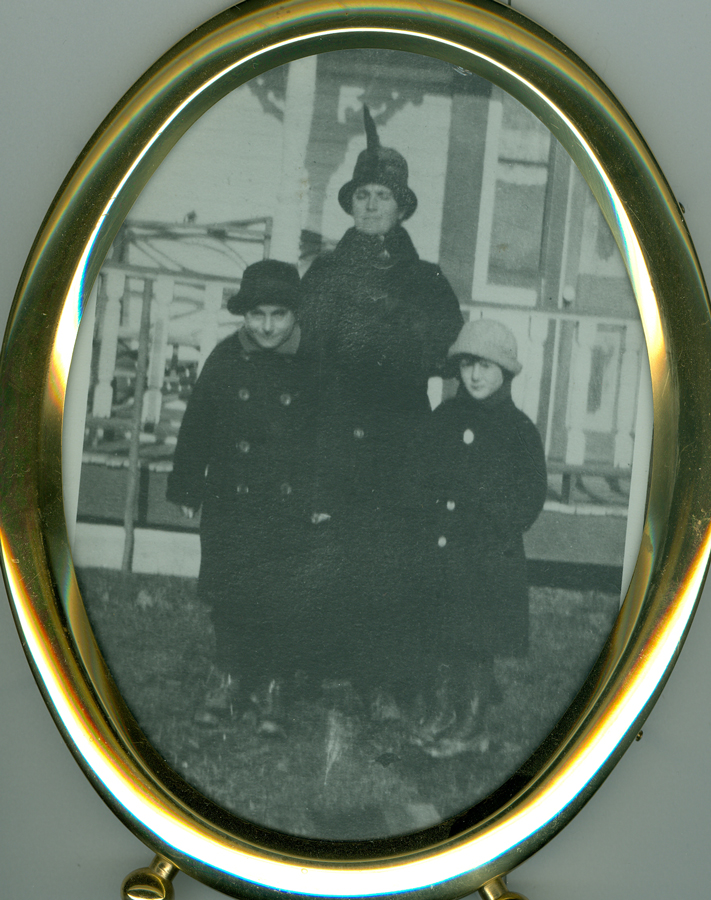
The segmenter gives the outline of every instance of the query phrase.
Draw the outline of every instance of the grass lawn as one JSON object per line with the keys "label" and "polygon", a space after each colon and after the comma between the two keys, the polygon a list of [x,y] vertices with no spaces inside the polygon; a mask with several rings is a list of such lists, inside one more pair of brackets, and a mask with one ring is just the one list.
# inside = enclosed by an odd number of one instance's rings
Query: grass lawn
{"label": "grass lawn", "polygon": [[407,833],[433,825],[473,805],[502,784],[524,762],[565,711],[597,657],[618,613],[617,595],[539,587],[531,589],[531,650],[526,660],[496,660],[496,675],[505,699],[490,711],[489,730],[494,740],[487,752],[434,760],[406,741],[399,726],[373,722],[369,714],[348,709],[325,696],[294,704],[286,738],[257,734],[252,721],[236,718],[223,727],[208,729],[195,723],[194,715],[216,677],[211,660],[214,640],[208,610],[197,601],[195,581],[163,576],[130,575],[126,584],[118,571],[86,568],[78,573],[80,587],[102,652],[127,703],[152,745],[187,781],[223,808],[271,829],[314,838],[365,839]]}

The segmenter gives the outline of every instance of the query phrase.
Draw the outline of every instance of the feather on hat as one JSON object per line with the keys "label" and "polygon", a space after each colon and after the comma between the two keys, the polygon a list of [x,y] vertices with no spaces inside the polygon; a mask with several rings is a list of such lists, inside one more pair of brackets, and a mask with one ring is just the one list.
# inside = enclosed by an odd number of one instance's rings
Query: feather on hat
{"label": "feather on hat", "polygon": [[403,220],[409,218],[417,209],[417,197],[408,185],[408,166],[404,157],[394,149],[381,146],[375,123],[367,105],[363,105],[363,111],[367,145],[365,150],[360,152],[356,162],[352,179],[341,187],[338,196],[339,203],[346,213],[352,214],[352,203],[354,191],[359,187],[369,184],[379,184],[388,187],[392,192],[398,204]]}

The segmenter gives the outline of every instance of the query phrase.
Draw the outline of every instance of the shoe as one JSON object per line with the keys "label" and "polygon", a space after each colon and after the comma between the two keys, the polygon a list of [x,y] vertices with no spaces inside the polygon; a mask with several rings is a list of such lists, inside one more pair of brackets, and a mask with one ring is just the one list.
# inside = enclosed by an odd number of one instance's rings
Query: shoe
{"label": "shoe", "polygon": [[258,735],[270,738],[286,738],[287,734],[283,724],[272,718],[263,718],[256,723],[256,731]]}
{"label": "shoe", "polygon": [[238,712],[237,705],[237,694],[238,682],[229,674],[220,676],[218,684],[207,692],[203,704],[196,712],[194,716],[194,723],[206,727],[222,727],[236,716]]}
{"label": "shoe", "polygon": [[205,707],[211,709],[218,710],[227,709],[233,704],[238,692],[238,681],[228,673],[220,676],[218,684],[207,692],[205,700]]}
{"label": "shoe", "polygon": [[230,718],[227,709],[219,712],[213,711],[205,707],[196,711],[193,719],[194,723],[205,728],[219,728],[225,726],[228,722]]}
{"label": "shoe", "polygon": [[422,751],[432,758],[437,759],[448,759],[466,753],[483,754],[488,751],[490,743],[489,735],[482,735],[474,738],[444,737],[427,745],[421,747]]}
{"label": "shoe", "polygon": [[265,692],[260,695],[255,692],[250,698],[252,708],[256,713],[255,731],[259,735],[267,737],[286,737],[284,692],[284,686],[281,680],[275,679],[270,679]]}
{"label": "shoe", "polygon": [[378,691],[373,700],[371,706],[371,717],[374,722],[396,722],[401,721],[403,717],[401,711],[393,697],[389,694],[382,691]]}
{"label": "shoe", "polygon": [[489,736],[482,726],[480,711],[480,697],[476,694],[471,700],[460,705],[457,710],[453,711],[454,717],[448,726],[442,729],[428,740],[423,741],[417,745],[428,755],[434,758],[448,758],[468,752],[483,753],[488,751],[490,744]]}
{"label": "shoe", "polygon": [[419,747],[423,747],[431,744],[440,736],[453,727],[456,721],[456,713],[454,709],[441,709],[432,716],[428,718],[421,718],[412,728],[410,738],[412,743]]}

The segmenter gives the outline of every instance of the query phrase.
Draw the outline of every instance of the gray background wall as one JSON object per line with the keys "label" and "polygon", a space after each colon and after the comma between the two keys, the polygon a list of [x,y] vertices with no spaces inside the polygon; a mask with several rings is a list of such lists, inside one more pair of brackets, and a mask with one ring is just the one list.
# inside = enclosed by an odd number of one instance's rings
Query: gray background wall
{"label": "gray background wall", "polygon": [[[0,8],[0,107],[0,308],[4,322],[27,253],[45,212],[68,169],[105,114],[137,77],[170,45],[225,5],[221,0],[26,0]],[[711,588],[707,588],[687,645],[664,694],[646,724],[642,742],[635,743],[587,808],[557,839],[514,873],[509,884],[535,900],[595,900],[603,897],[629,900],[706,894],[711,885],[711,780],[708,769],[711,726],[708,649],[711,644]],[[53,897],[63,900],[107,900],[117,897],[120,880],[131,869],[147,863],[151,854],[115,819],[82,776],[51,721],[25,661],[7,605],[0,606],[0,892],[5,897]],[[706,167],[711,126],[708,92],[711,84],[711,9],[706,0],[594,0],[516,0],[515,5],[566,42],[595,69],[623,102],[646,138],[680,201],[686,206],[688,223],[704,268],[711,273],[711,179]],[[181,875],[176,883],[178,900],[207,900],[217,894]]]}

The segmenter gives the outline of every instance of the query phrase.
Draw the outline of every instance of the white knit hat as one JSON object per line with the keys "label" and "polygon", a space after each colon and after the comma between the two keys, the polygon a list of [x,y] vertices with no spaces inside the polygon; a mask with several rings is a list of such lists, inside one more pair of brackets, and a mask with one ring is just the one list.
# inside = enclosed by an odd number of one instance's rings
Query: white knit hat
{"label": "white knit hat", "polygon": [[448,352],[449,358],[463,355],[477,357],[493,362],[515,375],[521,371],[522,366],[517,357],[517,342],[512,332],[504,325],[498,321],[487,319],[478,319],[465,324]]}

